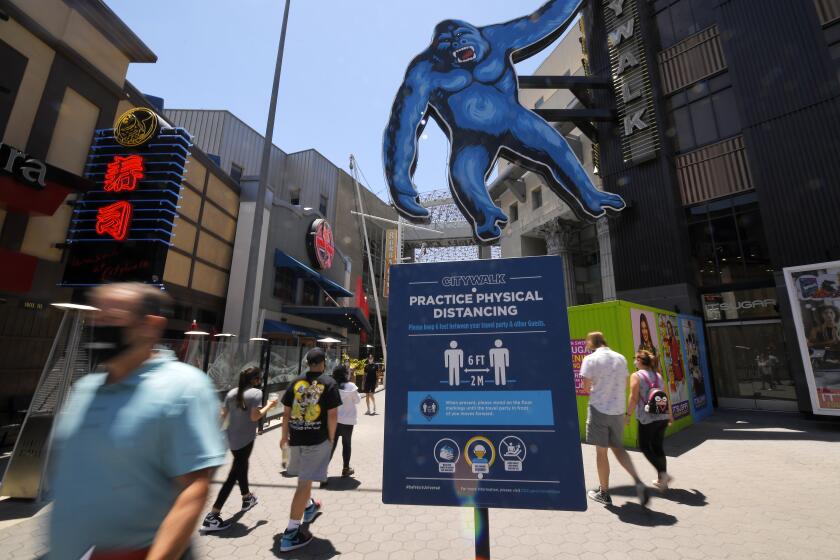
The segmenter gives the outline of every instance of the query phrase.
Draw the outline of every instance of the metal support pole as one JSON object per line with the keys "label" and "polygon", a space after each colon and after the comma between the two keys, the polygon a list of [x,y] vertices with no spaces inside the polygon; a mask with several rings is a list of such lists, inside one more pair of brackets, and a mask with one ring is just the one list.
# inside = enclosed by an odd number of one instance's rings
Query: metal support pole
{"label": "metal support pole", "polygon": [[211,349],[213,342],[213,338],[207,335],[206,340],[207,344],[204,350],[203,365],[202,369],[205,374],[209,374],[209,368],[211,353]]}
{"label": "metal support pole", "polygon": [[396,243],[397,245],[397,258],[396,262],[399,264],[402,264],[403,250],[403,227],[402,218],[398,216],[397,239]]}
{"label": "metal support pole", "polygon": [[245,288],[240,329],[240,339],[247,340],[252,337],[253,301],[255,297],[260,298],[256,293],[257,271],[260,252],[266,250],[262,243],[263,217],[269,172],[277,103],[290,6],[290,0],[286,0],[275,70],[260,169],[260,176],[255,207],[253,235],[257,237],[250,245],[245,282]]}
{"label": "metal support pole", "polygon": [[490,560],[489,517],[489,508],[474,508],[475,540],[475,554],[476,560]]}
{"label": "metal support pole", "polygon": [[[262,397],[261,406],[265,407],[268,400],[268,389],[270,358],[270,350],[271,342],[270,341],[259,341],[260,347],[260,367],[262,371]],[[259,420],[258,431],[261,435],[264,430],[265,424],[268,420],[266,415]]]}
{"label": "metal support pole", "polygon": [[[372,261],[369,238],[366,225],[366,220],[362,218],[363,233],[366,247],[367,257],[371,278],[371,282],[377,313],[377,320],[379,333],[383,351],[383,361],[387,367],[387,349],[381,314],[380,301],[378,295],[378,290],[375,273]],[[356,164],[354,156],[351,155],[350,160],[351,171],[353,172],[353,178],[360,212],[364,214],[365,210],[362,201],[361,192],[358,180],[356,176]]]}
{"label": "metal support pole", "polygon": [[[476,560],[490,560],[490,541],[489,518],[489,509],[475,507],[474,512],[475,536],[475,552]],[[479,249],[479,260],[487,260],[491,258],[491,251],[489,247],[480,246]]]}

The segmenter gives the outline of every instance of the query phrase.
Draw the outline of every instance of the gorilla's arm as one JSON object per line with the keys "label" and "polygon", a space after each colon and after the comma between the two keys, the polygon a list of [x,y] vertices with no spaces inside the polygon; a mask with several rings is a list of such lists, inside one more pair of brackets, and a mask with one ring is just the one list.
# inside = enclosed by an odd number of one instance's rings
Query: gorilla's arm
{"label": "gorilla's arm", "polygon": [[551,0],[531,15],[516,19],[506,23],[489,26],[482,29],[482,33],[491,40],[495,47],[501,47],[506,49],[519,50],[539,43],[544,40],[550,39],[554,35],[558,36],[564,30],[580,8],[583,0]]}
{"label": "gorilla's arm", "polygon": [[414,198],[417,194],[412,179],[417,157],[417,136],[430,99],[431,91],[429,76],[431,65],[427,60],[416,60],[408,69],[405,80],[397,94],[391,113],[389,123],[386,129],[383,147],[383,155],[386,179],[391,192],[395,199],[399,196]]}

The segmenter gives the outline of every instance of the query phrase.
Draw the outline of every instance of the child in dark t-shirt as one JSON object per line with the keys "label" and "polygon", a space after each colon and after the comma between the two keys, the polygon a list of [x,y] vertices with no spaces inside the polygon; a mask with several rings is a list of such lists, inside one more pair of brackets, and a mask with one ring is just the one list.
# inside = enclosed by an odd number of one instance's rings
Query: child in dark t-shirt
{"label": "child in dark t-shirt", "polygon": [[289,524],[281,539],[281,551],[285,552],[303,547],[311,541],[312,535],[300,525],[312,521],[321,508],[321,502],[310,499],[312,482],[326,480],[328,466],[337,424],[338,408],[342,402],[335,380],[325,374],[325,355],[323,349],[315,348],[308,352],[306,358],[309,370],[306,374],[292,381],[282,398],[284,410],[280,447],[290,444],[290,457],[287,474],[298,477],[298,484],[292,501]]}

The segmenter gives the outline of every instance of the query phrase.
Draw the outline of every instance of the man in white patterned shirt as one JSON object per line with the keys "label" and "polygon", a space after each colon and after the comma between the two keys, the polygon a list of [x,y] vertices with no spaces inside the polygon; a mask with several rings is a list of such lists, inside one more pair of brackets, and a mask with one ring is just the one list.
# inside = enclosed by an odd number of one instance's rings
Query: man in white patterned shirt
{"label": "man in white patterned shirt", "polygon": [[587,495],[595,501],[610,506],[612,502],[609,492],[609,478],[610,470],[608,450],[611,449],[622,467],[631,475],[635,482],[637,494],[642,505],[646,505],[648,498],[648,490],[639,478],[629,455],[623,447],[623,432],[625,423],[627,382],[629,372],[626,359],[620,354],[611,350],[608,346],[603,334],[599,332],[588,333],[586,340],[587,348],[594,352],[585,357],[581,366],[581,375],[584,380],[584,388],[590,395],[586,428],[587,442],[596,446],[596,461],[600,487],[596,490],[590,490]]}

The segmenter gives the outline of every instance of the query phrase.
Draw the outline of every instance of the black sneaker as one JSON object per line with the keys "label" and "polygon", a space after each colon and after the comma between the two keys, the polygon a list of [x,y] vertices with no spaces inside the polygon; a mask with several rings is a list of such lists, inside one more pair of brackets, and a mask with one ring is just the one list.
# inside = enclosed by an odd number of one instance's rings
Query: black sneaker
{"label": "black sneaker", "polygon": [[291,530],[287,529],[281,537],[280,552],[286,552],[302,548],[311,542],[313,538],[312,534],[307,531],[302,527]]}
{"label": "black sneaker", "polygon": [[649,489],[645,484],[641,482],[637,482],[635,486],[637,495],[639,501],[642,506],[646,506],[650,499]]}
{"label": "black sneaker", "polygon": [[346,478],[352,476],[355,472],[353,468],[347,467],[342,470],[342,472],[341,477]]}
{"label": "black sneaker", "polygon": [[244,512],[248,511],[257,505],[258,501],[257,497],[252,494],[247,498],[243,498],[241,511]]}
{"label": "black sneaker", "polygon": [[227,529],[231,526],[231,521],[224,521],[219,514],[213,513],[209,513],[205,518],[199,530],[203,533],[222,531]]}
{"label": "black sneaker", "polygon": [[596,490],[592,490],[588,491],[587,496],[594,501],[606,505],[612,505],[612,501],[610,495],[599,488]]}

